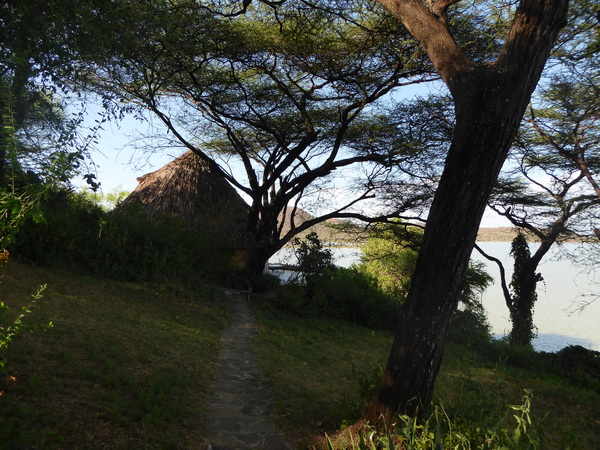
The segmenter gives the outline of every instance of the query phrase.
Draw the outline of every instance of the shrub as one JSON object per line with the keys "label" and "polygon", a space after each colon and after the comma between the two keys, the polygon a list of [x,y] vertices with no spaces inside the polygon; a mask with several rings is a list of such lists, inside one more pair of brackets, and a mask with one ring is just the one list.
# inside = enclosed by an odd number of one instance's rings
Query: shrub
{"label": "shrub", "polygon": [[351,321],[373,328],[382,329],[390,329],[394,327],[402,304],[402,300],[380,291],[373,279],[359,272],[354,268],[337,268],[330,272],[329,276],[321,279],[317,288],[317,292],[313,301],[312,307],[318,314],[325,314]]}
{"label": "shrub", "polygon": [[107,212],[90,200],[89,196],[62,191],[55,193],[44,205],[44,223],[28,223],[23,227],[11,249],[18,258],[41,265],[74,269],[113,279],[141,281],[159,281],[174,280],[192,284],[203,283],[207,280],[218,280],[228,266],[230,256],[226,245],[218,245],[223,241],[214,236],[203,235],[185,230],[181,224],[173,219],[165,217],[160,223],[150,220],[141,209],[124,212]]}
{"label": "shrub", "polygon": [[491,341],[491,328],[484,311],[473,307],[465,307],[454,312],[449,332],[448,339],[452,342],[472,348],[481,349],[487,348],[487,346]]}
{"label": "shrub", "polygon": [[303,241],[298,238],[293,239],[294,252],[298,262],[298,269],[302,276],[305,287],[307,298],[314,296],[319,280],[327,273],[334,268],[333,257],[331,250],[324,247],[318,236],[315,232],[310,232]]}
{"label": "shrub", "polygon": [[360,271],[372,277],[376,280],[379,287],[383,292],[399,297],[406,297],[410,285],[410,281],[416,265],[418,250],[422,236],[422,231],[404,223],[398,222],[390,224],[378,224],[370,230],[368,240],[361,247],[362,254],[361,258]]}
{"label": "shrub", "polygon": [[253,284],[252,289],[254,293],[259,293],[270,292],[278,290],[281,286],[281,280],[275,275],[267,273],[263,273],[261,277]]}
{"label": "shrub", "polygon": [[461,450],[476,448],[481,449],[535,449],[540,448],[540,441],[530,415],[531,409],[532,391],[524,390],[521,404],[508,407],[514,422],[501,428],[485,429],[479,427],[472,429],[454,424],[450,420],[441,406],[436,407],[434,413],[423,423],[419,419],[407,416],[399,416],[392,432],[380,433],[369,427],[359,432],[357,437],[348,432],[349,444],[336,444],[326,437],[329,450],[350,448],[354,449],[391,450],[396,448],[409,449],[451,448]]}
{"label": "shrub", "polygon": [[331,268],[322,274],[314,285],[314,289],[309,289],[304,285],[293,283],[282,286],[278,293],[277,297],[272,303],[280,309],[298,315],[341,319],[377,329],[391,329],[394,325],[401,306],[401,301],[380,291],[371,278],[353,268]]}
{"label": "shrub", "polygon": [[[4,389],[3,385],[5,381],[10,381],[11,377],[9,366],[9,362],[6,356],[7,351],[16,337],[26,331],[34,332],[34,329],[27,324],[27,320],[31,313],[33,308],[42,297],[42,293],[46,289],[46,285],[42,285],[32,297],[30,301],[18,311],[16,311],[2,301],[0,301],[0,397]],[[5,249],[0,252],[0,270],[7,263],[9,254]],[[52,321],[46,325],[46,328],[52,327]]]}

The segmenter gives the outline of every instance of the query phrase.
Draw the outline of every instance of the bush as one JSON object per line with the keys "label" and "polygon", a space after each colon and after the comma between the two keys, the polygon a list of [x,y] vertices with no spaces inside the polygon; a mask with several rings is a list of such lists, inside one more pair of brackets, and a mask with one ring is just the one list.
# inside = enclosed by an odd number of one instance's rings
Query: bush
{"label": "bush", "polygon": [[279,309],[299,315],[315,317],[326,317],[346,320],[376,329],[393,329],[401,307],[401,301],[380,291],[372,279],[352,268],[333,268],[328,270],[319,277],[313,288],[309,289],[304,285],[294,283],[282,286],[274,303]]}
{"label": "bush", "polygon": [[316,232],[310,232],[303,241],[296,237],[292,243],[294,247],[294,252],[297,259],[298,270],[302,275],[303,280],[307,297],[310,298],[314,296],[319,282],[323,276],[335,268],[333,261],[332,251],[324,247]]}
{"label": "bush", "polygon": [[[375,279],[356,268],[337,268],[326,269],[309,289],[306,285],[296,284],[289,284],[281,287],[274,302],[276,306],[283,310],[294,314],[307,316],[337,318],[356,323],[375,329],[394,329],[403,304],[404,299],[382,292]],[[491,341],[490,328],[483,310],[471,305],[457,311],[453,318],[449,338],[454,342],[476,348],[483,348]]]}
{"label": "bush", "polygon": [[491,329],[484,311],[471,307],[464,307],[463,309],[459,309],[454,313],[449,331],[448,339],[452,342],[476,349],[485,349],[491,341]]}
{"label": "bush", "polygon": [[281,280],[275,275],[267,273],[263,273],[261,277],[253,284],[252,289],[254,293],[261,293],[270,292],[278,290],[281,286]]}
{"label": "bush", "polygon": [[402,305],[402,301],[379,290],[374,280],[352,268],[336,268],[330,272],[330,276],[322,278],[317,287],[317,291],[311,303],[311,307],[316,313],[340,318],[378,329],[390,329],[394,327]]}
{"label": "bush", "polygon": [[28,223],[23,227],[11,249],[19,259],[41,265],[73,269],[113,279],[139,281],[178,281],[192,284],[203,283],[207,280],[217,281],[228,266],[230,253],[217,237],[187,231],[175,219],[165,218],[159,224],[149,219],[141,209],[124,212],[115,211],[106,212],[86,196],[63,191],[55,193],[43,206],[44,223]]}

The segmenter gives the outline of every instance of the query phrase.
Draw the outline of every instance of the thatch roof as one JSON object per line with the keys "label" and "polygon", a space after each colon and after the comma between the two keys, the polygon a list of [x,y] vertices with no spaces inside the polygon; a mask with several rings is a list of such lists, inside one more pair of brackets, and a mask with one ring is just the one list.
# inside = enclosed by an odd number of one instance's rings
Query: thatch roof
{"label": "thatch roof", "polygon": [[188,230],[200,232],[218,232],[238,245],[244,239],[247,205],[232,187],[219,175],[210,170],[207,163],[190,151],[156,171],[139,177],[137,188],[119,205],[118,210],[126,210],[139,204],[151,219],[160,220],[167,216],[177,218]]}

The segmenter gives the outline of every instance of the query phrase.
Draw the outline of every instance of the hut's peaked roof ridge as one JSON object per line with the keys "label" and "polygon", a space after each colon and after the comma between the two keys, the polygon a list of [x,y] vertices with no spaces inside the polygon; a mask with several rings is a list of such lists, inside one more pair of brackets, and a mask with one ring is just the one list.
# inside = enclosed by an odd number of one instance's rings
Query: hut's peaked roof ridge
{"label": "hut's peaked roof ridge", "polygon": [[141,205],[150,218],[159,220],[167,214],[182,221],[186,228],[197,231],[202,231],[213,226],[231,228],[245,227],[244,219],[247,209],[247,205],[234,189],[221,175],[210,170],[209,165],[193,152],[189,151],[157,170],[138,177],[138,186],[118,207],[125,210],[135,204]]}

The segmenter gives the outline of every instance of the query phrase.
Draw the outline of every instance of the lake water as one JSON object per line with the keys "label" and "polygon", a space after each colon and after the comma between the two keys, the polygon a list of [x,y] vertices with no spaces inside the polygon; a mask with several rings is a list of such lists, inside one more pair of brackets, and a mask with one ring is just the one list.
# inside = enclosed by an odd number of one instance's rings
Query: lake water
{"label": "lake water", "polygon": [[[576,266],[567,260],[556,259],[557,246],[545,258],[538,268],[544,279],[538,286],[538,298],[534,311],[534,323],[538,329],[538,335],[533,344],[537,350],[553,352],[569,345],[578,345],[600,352],[600,299],[586,306],[582,311],[578,311],[578,306],[592,299],[594,295],[600,294],[600,279],[594,280],[593,275],[583,272],[581,267]],[[499,282],[499,274],[496,264],[486,260],[475,250],[471,258],[485,264],[489,273],[494,277],[494,284],[483,293],[482,301],[495,337],[502,337],[510,331],[509,315]],[[487,253],[503,261],[509,282],[512,271],[512,260],[509,255],[511,243],[499,242],[478,244]],[[347,267],[359,260],[360,250],[356,248],[332,248],[337,266]],[[290,250],[283,250],[271,258],[271,262],[294,263]],[[577,244],[565,244],[575,249]],[[530,245],[533,253],[535,244]]]}
{"label": "lake water", "polygon": [[[538,297],[534,310],[534,323],[538,329],[538,335],[533,344],[537,350],[548,351],[556,351],[568,345],[579,345],[600,352],[600,299],[590,304],[581,311],[577,308],[600,294],[600,279],[594,280],[593,274],[583,272],[581,267],[573,264],[568,260],[556,258],[560,247],[554,247],[542,261],[538,269],[545,281],[538,284]],[[488,288],[484,294],[482,300],[495,336],[505,336],[510,330],[509,313],[504,301],[499,281],[499,274],[496,264],[486,260],[475,250],[471,258],[484,262],[489,272],[495,279],[494,285]],[[507,282],[509,282],[512,271],[512,259],[510,255],[510,243],[480,243],[480,247],[487,253],[503,261],[507,272]],[[564,244],[572,250],[577,249],[577,244]],[[536,244],[532,244],[530,250],[534,251]]]}

